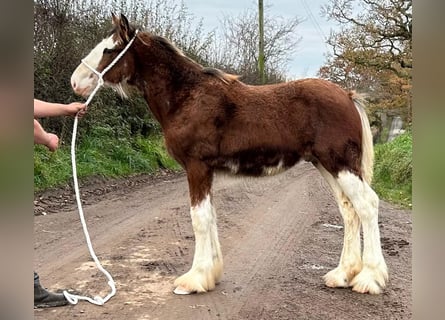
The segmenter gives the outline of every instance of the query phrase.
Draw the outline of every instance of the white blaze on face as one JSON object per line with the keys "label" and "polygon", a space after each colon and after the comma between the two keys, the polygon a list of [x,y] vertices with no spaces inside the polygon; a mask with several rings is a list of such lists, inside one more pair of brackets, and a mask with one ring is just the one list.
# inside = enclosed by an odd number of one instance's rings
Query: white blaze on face
{"label": "white blaze on face", "polygon": [[[89,96],[96,86],[98,78],[85,64],[81,63],[80,64],[73,73],[71,79],[71,84],[73,89],[75,93],[85,97]],[[83,59],[91,68],[97,69],[98,66],[102,58],[104,49],[113,49],[116,45],[111,36],[99,42],[99,44]]]}

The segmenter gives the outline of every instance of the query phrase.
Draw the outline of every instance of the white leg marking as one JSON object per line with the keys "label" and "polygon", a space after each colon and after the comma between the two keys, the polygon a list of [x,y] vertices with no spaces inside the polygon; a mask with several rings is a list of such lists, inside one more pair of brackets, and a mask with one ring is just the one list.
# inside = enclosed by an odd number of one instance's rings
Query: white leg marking
{"label": "white leg marking", "polygon": [[195,252],[192,266],[190,270],[175,281],[176,288],[173,293],[180,294],[188,294],[196,292],[204,292],[214,289],[215,285],[219,282],[222,275],[222,270],[223,264],[221,251],[218,237],[216,221],[216,214],[211,202],[210,197],[208,194],[205,199],[196,206],[191,208],[192,223],[195,236]]}
{"label": "white leg marking", "polygon": [[317,167],[322,175],[330,185],[344,221],[344,240],[343,247],[339,263],[337,267],[329,272],[323,277],[327,286],[332,287],[346,287],[350,286],[350,282],[362,269],[361,249],[360,236],[360,220],[351,203],[344,193],[336,180],[322,165],[318,165]]}
{"label": "white leg marking", "polygon": [[378,224],[378,208],[379,200],[376,194],[366,182],[361,180],[355,175],[347,171],[339,172],[337,181],[345,194],[350,200],[361,221],[363,229],[363,240],[364,244],[363,253],[363,269],[351,282],[354,291],[365,293],[377,294],[381,293],[386,284],[388,277],[387,267],[382,253],[380,239]]}

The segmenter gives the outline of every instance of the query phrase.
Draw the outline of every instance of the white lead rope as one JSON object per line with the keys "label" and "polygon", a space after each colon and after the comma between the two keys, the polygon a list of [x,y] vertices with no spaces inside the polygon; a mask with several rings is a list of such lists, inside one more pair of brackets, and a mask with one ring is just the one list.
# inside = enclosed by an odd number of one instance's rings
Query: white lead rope
{"label": "white lead rope", "polygon": [[[78,115],[76,115],[74,120],[71,147],[71,155],[73,176],[75,193],[81,222],[90,254],[96,264],[97,268],[107,277],[111,292],[103,298],[99,296],[92,298],[85,296],[72,294],[64,290],[63,293],[68,302],[72,304],[77,304],[79,300],[85,300],[96,305],[104,305],[109,299],[115,295],[116,291],[115,283],[110,273],[104,269],[96,255],[93,248],[87,227],[84,216],[80,195],[77,176],[76,158],[75,151],[75,147],[78,123]],[[138,30],[136,30],[134,36],[127,45],[111,63],[100,73],[89,65],[83,60],[81,61],[98,76],[98,82],[96,87],[90,95],[85,103],[87,107],[95,95],[104,83],[103,77],[105,73],[109,71],[125,53],[131,45],[136,37]]]}
{"label": "white lead rope", "polygon": [[[65,290],[63,293],[68,302],[72,304],[77,304],[79,300],[84,300],[88,301],[93,304],[98,305],[102,305],[115,295],[116,291],[115,283],[112,277],[108,271],[103,268],[93,249],[91,241],[85,220],[81,202],[79,189],[77,175],[75,152],[75,143],[77,132],[78,118],[77,114],[74,120],[72,141],[71,148],[71,153],[73,174],[74,186],[79,213],[80,218],[84,233],[87,243],[90,254],[96,264],[97,268],[108,278],[108,284],[111,288],[111,292],[104,298],[95,295],[94,299],[89,297],[72,294]],[[96,89],[98,89],[101,85],[99,83]]]}

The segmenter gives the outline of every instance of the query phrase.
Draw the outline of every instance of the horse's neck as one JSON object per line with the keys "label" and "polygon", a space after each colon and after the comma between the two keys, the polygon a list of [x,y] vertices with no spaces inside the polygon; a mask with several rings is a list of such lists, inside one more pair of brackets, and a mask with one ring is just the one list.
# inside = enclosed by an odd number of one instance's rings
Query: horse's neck
{"label": "horse's neck", "polygon": [[151,111],[163,128],[168,124],[170,116],[176,109],[182,107],[177,97],[183,97],[187,91],[189,91],[195,82],[197,81],[194,75],[198,74],[196,66],[184,64],[179,67],[175,64],[175,68],[170,67],[173,62],[158,62],[156,65],[148,64],[140,70],[139,81],[138,87],[144,94],[145,99]]}
{"label": "horse's neck", "polygon": [[149,108],[156,119],[160,123],[163,128],[168,120],[168,112],[170,104],[171,97],[171,93],[169,89],[169,84],[165,80],[159,79],[155,76],[148,76],[151,80],[143,80],[144,84],[142,88],[139,88],[144,92],[144,97],[147,103]]}

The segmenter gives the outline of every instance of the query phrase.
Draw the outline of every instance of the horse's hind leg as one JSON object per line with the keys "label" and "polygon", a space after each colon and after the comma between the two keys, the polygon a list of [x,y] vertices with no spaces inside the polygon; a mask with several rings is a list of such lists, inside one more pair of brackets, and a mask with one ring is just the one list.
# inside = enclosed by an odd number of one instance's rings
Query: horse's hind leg
{"label": "horse's hind leg", "polygon": [[378,223],[378,208],[379,200],[376,194],[367,183],[354,174],[348,171],[341,171],[338,175],[337,181],[345,194],[350,200],[361,221],[363,232],[363,256],[362,254],[363,267],[361,271],[354,277],[350,283],[355,291],[363,293],[379,294],[386,285],[388,277],[387,267],[382,253]]}
{"label": "horse's hind leg", "polygon": [[177,294],[187,294],[212,290],[219,281],[222,275],[223,262],[218,238],[216,220],[216,214],[211,201],[211,197],[210,193],[212,180],[212,172],[201,162],[187,164],[187,175],[189,184],[191,203],[191,214],[192,222],[195,238],[195,252],[192,267],[188,272],[176,279],[175,283],[176,289],[173,291]]}
{"label": "horse's hind leg", "polygon": [[330,287],[349,287],[352,279],[361,271],[362,267],[360,233],[360,220],[349,199],[343,192],[340,186],[336,180],[321,164],[317,164],[316,167],[329,184],[332,190],[344,222],[344,240],[343,247],[339,263],[337,267],[324,275],[325,284]]}

